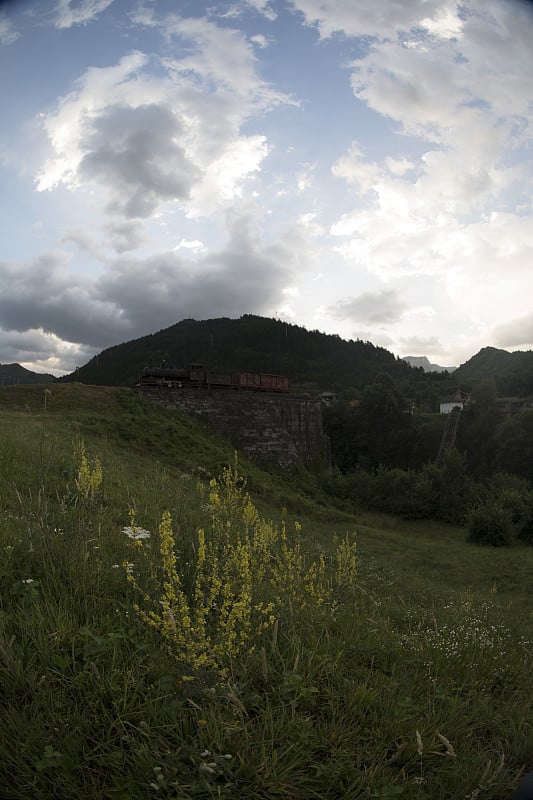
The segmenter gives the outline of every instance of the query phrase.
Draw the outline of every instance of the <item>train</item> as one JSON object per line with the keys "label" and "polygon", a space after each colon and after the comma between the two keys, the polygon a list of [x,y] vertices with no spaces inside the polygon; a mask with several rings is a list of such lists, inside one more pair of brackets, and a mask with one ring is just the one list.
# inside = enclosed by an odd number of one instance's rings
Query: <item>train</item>
{"label": "train", "polygon": [[187,387],[226,390],[238,390],[262,392],[289,393],[289,385],[287,376],[277,375],[266,373],[257,373],[245,371],[236,371],[228,375],[220,375],[208,373],[206,365],[196,363],[189,363],[186,368],[168,367],[165,361],[158,367],[149,366],[144,368],[137,384],[138,388],[158,387],[177,388]]}

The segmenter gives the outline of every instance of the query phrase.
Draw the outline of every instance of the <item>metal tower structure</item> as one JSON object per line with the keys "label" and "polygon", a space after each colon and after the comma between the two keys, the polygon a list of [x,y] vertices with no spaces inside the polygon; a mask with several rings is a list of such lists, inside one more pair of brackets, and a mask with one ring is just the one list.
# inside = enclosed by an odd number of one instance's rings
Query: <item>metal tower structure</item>
{"label": "metal tower structure", "polygon": [[462,410],[460,406],[455,406],[447,416],[447,418],[437,456],[435,463],[437,467],[442,467],[443,465],[445,453],[455,448],[457,431]]}

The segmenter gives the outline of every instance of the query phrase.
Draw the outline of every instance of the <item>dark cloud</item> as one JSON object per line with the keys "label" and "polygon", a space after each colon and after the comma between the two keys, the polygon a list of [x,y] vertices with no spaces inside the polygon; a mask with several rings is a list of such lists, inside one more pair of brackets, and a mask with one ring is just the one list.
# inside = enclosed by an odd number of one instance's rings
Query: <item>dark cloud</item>
{"label": "dark cloud", "polygon": [[56,337],[39,330],[31,330],[20,332],[0,329],[0,363],[4,364],[17,363],[33,364],[30,369],[40,372],[70,372],[74,365],[81,365],[90,359],[94,354],[94,349],[80,345],[66,344]]}
{"label": "dark cloud", "polygon": [[[122,257],[111,262],[99,278],[92,280],[69,269],[65,253],[51,253],[28,264],[0,263],[0,328],[20,334],[39,329],[66,342],[75,343],[97,350],[161,329],[185,317],[239,316],[244,313],[266,313],[278,305],[282,297],[282,289],[290,280],[290,269],[296,258],[290,246],[285,244],[265,245],[259,236],[253,216],[246,214],[234,214],[229,219],[229,237],[226,247],[217,252],[191,258],[172,252],[153,255],[143,259]],[[12,348],[16,360],[31,360]]]}
{"label": "dark cloud", "polygon": [[135,108],[116,106],[106,109],[91,124],[90,128],[81,141],[81,148],[86,152],[79,166],[78,175],[84,180],[97,180],[110,190],[112,198],[109,208],[130,217],[149,217],[161,202],[175,199],[186,200],[195,181],[200,175],[200,171],[187,157],[183,147],[176,142],[182,131],[179,121],[169,108],[160,105],[150,104]]}
{"label": "dark cloud", "polygon": [[26,331],[21,333],[13,331],[1,331],[0,342],[0,363],[11,363],[21,361],[34,361],[46,358],[50,355],[50,343],[42,333],[38,331]]}
{"label": "dark cloud", "polygon": [[66,256],[60,252],[45,255],[26,265],[0,262],[0,326],[5,329],[19,332],[38,329],[54,334],[66,342],[81,342],[95,346],[105,346],[121,337],[128,329],[119,310],[110,303],[95,296],[92,282],[82,276],[74,274],[66,268]]}
{"label": "dark cloud", "polygon": [[333,317],[340,320],[348,320],[369,324],[390,324],[398,321],[406,310],[408,306],[400,300],[396,291],[392,290],[384,290],[375,293],[369,292],[355,297],[342,300],[336,305],[328,307],[327,312]]}
{"label": "dark cloud", "polygon": [[190,260],[174,252],[155,255],[144,259],[118,258],[97,283],[98,297],[113,303],[136,330],[145,333],[169,325],[183,317],[238,316],[244,313],[260,313],[268,311],[281,299],[283,287],[289,278],[290,265],[294,258],[289,248],[282,244],[265,246],[259,238],[252,218],[246,215],[235,215],[230,221],[230,236],[227,245],[223,250]]}
{"label": "dark cloud", "polygon": [[82,251],[87,253],[92,256],[98,257],[99,251],[99,243],[97,242],[93,232],[83,228],[67,228],[61,240],[61,243],[70,242],[74,244]]}
{"label": "dark cloud", "polygon": [[117,217],[100,228],[68,228],[61,239],[61,243],[69,242],[74,244],[82,251],[97,259],[101,260],[106,249],[109,248],[120,254],[141,246],[146,240],[146,234],[143,222],[137,219],[133,220]]}
{"label": "dark cloud", "polygon": [[109,245],[118,253],[123,253],[135,249],[144,243],[146,236],[144,229],[138,221],[127,220],[112,222],[105,226],[105,230],[109,241]]}

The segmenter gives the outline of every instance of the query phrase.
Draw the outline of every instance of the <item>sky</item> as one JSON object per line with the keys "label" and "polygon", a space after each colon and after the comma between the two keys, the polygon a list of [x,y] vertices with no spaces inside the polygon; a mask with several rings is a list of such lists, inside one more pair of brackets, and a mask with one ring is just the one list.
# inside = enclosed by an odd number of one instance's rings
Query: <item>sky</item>
{"label": "sky", "polygon": [[105,348],[163,329],[185,318],[203,319],[258,314],[386,347],[397,356],[422,355],[443,366],[458,366],[485,346],[524,351],[533,345],[533,3],[515,0],[144,0],[14,0],[0,3],[0,361],[58,375],[69,372]]}

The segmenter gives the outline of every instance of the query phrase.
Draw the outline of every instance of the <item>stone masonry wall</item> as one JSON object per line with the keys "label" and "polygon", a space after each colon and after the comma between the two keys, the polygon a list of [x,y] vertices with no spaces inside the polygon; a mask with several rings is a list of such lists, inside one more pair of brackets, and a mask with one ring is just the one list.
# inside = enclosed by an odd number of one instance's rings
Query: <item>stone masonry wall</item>
{"label": "stone masonry wall", "polygon": [[168,408],[175,408],[183,413],[205,419],[214,431],[230,439],[233,445],[251,459],[259,462],[272,464],[288,470],[299,463],[308,464],[316,457],[330,458],[329,439],[323,434],[321,404],[319,400],[271,393],[260,393],[248,391],[224,391],[185,387],[144,387],[139,390],[143,396]]}

